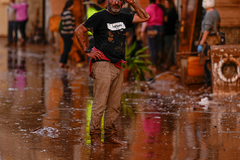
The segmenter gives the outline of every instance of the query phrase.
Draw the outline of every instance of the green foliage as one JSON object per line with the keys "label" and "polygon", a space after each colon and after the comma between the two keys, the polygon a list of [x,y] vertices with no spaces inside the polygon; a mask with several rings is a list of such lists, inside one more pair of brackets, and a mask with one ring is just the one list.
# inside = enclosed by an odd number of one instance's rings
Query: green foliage
{"label": "green foliage", "polygon": [[137,104],[133,104],[133,99],[137,99],[141,98],[141,95],[139,94],[134,93],[130,93],[126,92],[128,93],[122,93],[121,96],[121,103],[122,111],[124,116],[128,116],[134,119],[136,118],[136,114],[135,111],[138,110],[138,106]]}
{"label": "green foliage", "polygon": [[148,49],[148,46],[144,47],[140,49],[135,52],[133,57],[131,57],[131,53],[133,52],[136,47],[137,43],[137,41],[135,41],[132,46],[131,46],[128,48],[126,43],[125,48],[125,59],[127,63],[125,65],[124,63],[124,68],[125,68],[129,69],[133,76],[134,76],[135,80],[140,81],[145,81],[144,71],[145,71],[149,72],[152,77],[153,77],[152,71],[146,66],[151,65],[153,65],[150,61],[145,58],[147,58],[151,55],[144,54],[142,53]]}

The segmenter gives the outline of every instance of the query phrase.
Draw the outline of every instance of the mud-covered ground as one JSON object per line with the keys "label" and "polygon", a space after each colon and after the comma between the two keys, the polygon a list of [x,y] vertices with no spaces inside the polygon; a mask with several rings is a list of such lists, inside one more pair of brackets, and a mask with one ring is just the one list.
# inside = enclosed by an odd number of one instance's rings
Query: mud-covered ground
{"label": "mud-covered ground", "polygon": [[129,147],[106,146],[105,148],[90,148],[89,126],[92,103],[93,99],[92,94],[93,80],[88,77],[88,67],[76,67],[70,66],[70,69],[58,69],[59,53],[49,46],[30,45],[25,48],[5,48],[2,43],[0,47],[0,142],[0,160],[86,160],[90,159],[101,160],[145,160],[149,159],[158,160],[192,160],[196,159],[203,160],[235,160],[240,159],[240,98],[234,95],[217,97],[211,94],[201,94],[190,88],[186,89],[179,84],[179,77],[169,71],[158,76],[152,81],[135,84],[131,82],[123,84],[122,103],[122,108],[120,116],[117,122],[118,134],[121,139],[129,142]]}

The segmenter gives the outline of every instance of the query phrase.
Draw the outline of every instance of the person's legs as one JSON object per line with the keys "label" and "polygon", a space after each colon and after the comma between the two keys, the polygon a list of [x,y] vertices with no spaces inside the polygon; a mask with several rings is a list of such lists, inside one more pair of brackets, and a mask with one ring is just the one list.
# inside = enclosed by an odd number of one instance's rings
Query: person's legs
{"label": "person's legs", "polygon": [[211,71],[211,64],[210,53],[211,49],[209,45],[207,45],[204,49],[203,51],[206,57],[207,57],[207,61],[206,59],[204,66],[205,76],[205,83],[207,87],[211,87],[212,86],[212,82],[211,78],[212,80]]}
{"label": "person's legs", "polygon": [[21,45],[24,46],[25,45],[26,37],[25,31],[27,20],[19,22],[19,27],[22,38],[21,36],[22,39],[21,40]]}
{"label": "person's legs", "polygon": [[116,68],[113,63],[112,66],[112,78],[110,91],[107,102],[107,106],[105,111],[104,122],[104,126],[105,132],[110,132],[108,133],[115,132],[116,132],[115,123],[116,120],[119,114],[121,105],[121,91],[123,79],[123,73],[122,69]]}
{"label": "person's legs", "polygon": [[16,29],[15,33],[16,31],[15,40],[15,42],[17,46],[18,38],[18,29],[20,32],[20,22],[16,22],[16,28],[14,29]]}
{"label": "person's legs", "polygon": [[171,54],[170,52],[174,39],[174,35],[165,35],[164,38],[164,44],[166,45],[167,51],[167,57],[170,56],[168,62],[169,63],[175,64],[174,55],[174,49],[172,48]]}
{"label": "person's legs", "polygon": [[[163,44],[162,41],[163,43],[162,34],[162,26],[152,26],[147,28],[147,38],[149,49],[151,56],[151,62],[157,67],[161,66],[160,65],[159,62],[161,61],[162,55]],[[150,31],[152,32],[149,32]]]}
{"label": "person's legs", "polygon": [[63,52],[60,59],[60,62],[63,66],[67,64],[68,56],[68,55],[71,50],[72,45],[73,43],[72,39],[73,35],[71,34],[61,34],[62,38],[63,38],[64,46]]}
{"label": "person's legs", "polygon": [[15,21],[14,20],[13,24],[14,38],[14,42],[16,46],[17,44],[17,22]]}
{"label": "person's legs", "polygon": [[93,132],[97,132],[101,133],[101,128],[100,130],[102,116],[106,106],[110,88],[111,84],[111,78],[110,67],[110,62],[102,61],[98,62],[96,62],[92,64],[92,74],[94,78],[94,88],[93,93],[94,97],[92,109],[90,127],[90,133]]}
{"label": "person's legs", "polygon": [[18,26],[21,34],[21,38],[24,39],[25,38],[23,33],[24,27],[23,21],[19,22],[18,21],[18,25],[20,26]]}
{"label": "person's legs", "polygon": [[211,61],[210,60],[206,60],[204,65],[205,77],[205,83],[207,87],[211,87],[212,85],[211,78],[212,80],[211,71]]}
{"label": "person's legs", "polygon": [[28,20],[24,20],[26,21],[23,21],[22,28],[23,38],[25,42],[26,40],[26,32],[25,34],[26,29],[26,25]]}
{"label": "person's legs", "polygon": [[26,28],[27,20],[20,22],[20,30],[23,40],[27,39],[26,38]]}
{"label": "person's legs", "polygon": [[8,24],[8,43],[9,45],[12,44],[13,34],[12,35],[13,29],[13,22],[9,21]]}
{"label": "person's legs", "polygon": [[117,136],[117,129],[115,126],[116,120],[119,115],[121,106],[121,91],[123,79],[123,73],[122,69],[120,69],[116,68],[112,63],[112,78],[110,91],[109,96],[107,102],[107,106],[105,110],[104,121],[104,128],[105,132],[104,141],[105,144],[127,145],[128,143],[121,141]]}
{"label": "person's legs", "polygon": [[206,91],[212,91],[212,82],[211,67],[211,63],[210,54],[209,52],[211,48],[210,49],[210,45],[209,47],[208,45],[204,47],[203,52],[205,55],[207,59],[207,61],[206,59],[204,65],[205,79],[204,86],[199,89],[199,91],[202,91],[206,89]]}
{"label": "person's legs", "polygon": [[204,66],[205,78],[204,84],[199,90],[199,91],[203,91],[210,92],[212,91],[212,83],[211,68],[210,69],[211,65],[210,63],[212,62],[209,60],[205,60]]}
{"label": "person's legs", "polygon": [[111,71],[110,66],[112,63],[104,61],[99,61],[101,62],[96,62],[92,64],[92,74],[94,78],[94,89],[93,91],[94,97],[91,114],[90,127],[90,133],[92,142],[90,143],[94,146],[101,146],[103,145],[100,138],[101,134],[101,122],[104,110],[105,110],[106,105],[108,97],[111,84]]}
{"label": "person's legs", "polygon": [[162,29],[163,30],[162,26],[154,26],[154,27],[158,32],[157,37],[156,35],[155,40],[156,56],[156,67],[159,68],[160,66],[160,64],[163,60],[162,61],[163,57],[163,33]]}
{"label": "person's legs", "polygon": [[150,53],[151,58],[150,56],[150,58],[152,63],[155,64],[156,60],[156,56],[154,46],[154,38],[147,37],[148,44]]}
{"label": "person's legs", "polygon": [[147,39],[148,44],[151,57],[150,58],[152,63],[155,64],[156,64],[157,56],[156,49],[156,45],[155,45],[157,34],[158,34],[156,29],[153,28],[153,26],[149,27],[148,27],[146,31]]}

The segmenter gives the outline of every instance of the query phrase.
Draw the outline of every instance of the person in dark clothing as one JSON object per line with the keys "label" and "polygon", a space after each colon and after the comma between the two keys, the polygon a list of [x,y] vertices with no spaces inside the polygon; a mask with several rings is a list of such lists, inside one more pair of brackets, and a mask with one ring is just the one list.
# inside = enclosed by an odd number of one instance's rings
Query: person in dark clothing
{"label": "person in dark clothing", "polygon": [[[98,1],[98,5],[94,4],[88,8],[86,13],[87,19],[91,17],[93,14],[98,12],[104,10],[106,6],[105,3],[106,5],[106,0],[98,0],[97,3]],[[92,49],[95,45],[93,35],[91,32],[88,32],[89,38],[88,36],[89,44],[89,49]]]}
{"label": "person in dark clothing", "polygon": [[178,19],[178,15],[174,4],[172,0],[165,0],[165,9],[164,26],[164,44],[167,50],[167,57],[170,58],[166,60],[168,61],[167,63],[174,65],[175,65],[176,62],[175,61],[174,49],[170,47],[173,47],[174,38],[176,33],[176,26]]}
{"label": "person in dark clothing", "polygon": [[[86,16],[87,19],[91,17],[93,14],[101,11],[105,9],[106,9],[106,0],[99,0],[97,1],[98,5],[94,4],[93,4],[87,9]],[[94,37],[93,39],[93,35],[89,30],[88,32],[88,38],[89,44],[88,48],[91,49],[95,46]],[[88,56],[88,61],[89,63],[90,59]]]}
{"label": "person in dark clothing", "polygon": [[[8,5],[7,6],[6,10],[8,21],[8,41],[7,46],[11,46],[9,45],[13,44],[13,31],[15,34],[15,46],[17,43],[17,38],[16,34],[17,36],[16,20],[16,12],[14,8],[12,8],[10,4]],[[15,0],[11,0],[12,3],[15,3]]]}
{"label": "person in dark clothing", "polygon": [[162,9],[164,16],[166,15],[166,9],[164,5],[159,3],[156,4]]}
{"label": "person in dark clothing", "polygon": [[67,68],[67,65],[68,55],[71,49],[73,42],[74,33],[75,25],[75,19],[73,15],[72,14],[71,10],[72,10],[74,6],[73,7],[73,2],[72,0],[68,0],[65,4],[65,6],[61,15],[62,19],[62,28],[60,32],[61,35],[63,39],[64,45],[63,53],[62,54],[60,60],[60,64],[58,65],[62,68]]}
{"label": "person in dark clothing", "polygon": [[[11,2],[10,1],[10,5],[16,10],[16,26],[18,30],[19,28],[21,35],[21,46],[25,46],[26,40],[26,31],[25,33],[26,26],[28,19],[28,15],[27,11],[28,9],[28,5],[26,1],[27,0],[21,0],[19,4],[15,4]],[[18,38],[17,37],[17,33],[15,36],[15,40],[16,42]]]}
{"label": "person in dark clothing", "polygon": [[[91,145],[103,147],[106,144],[124,145],[128,144],[119,140],[117,136],[117,129],[115,125],[115,122],[120,112],[121,102],[121,90],[123,79],[123,70],[121,67],[121,63],[125,63],[125,55],[126,29],[133,26],[133,23],[140,23],[148,20],[150,17],[145,11],[145,10],[132,0],[107,0],[107,10],[96,13],[83,23],[76,28],[75,33],[80,45],[88,57],[94,59],[90,72],[95,81],[94,82],[94,98],[91,115],[90,127]],[[91,50],[88,49],[84,36],[87,31],[91,31],[93,34],[95,43],[95,47]],[[125,2],[130,4],[135,9],[137,14],[132,14],[120,13],[122,7]],[[101,120],[104,112],[104,145],[101,140]],[[91,67],[91,60],[90,65]]]}
{"label": "person in dark clothing", "polygon": [[203,53],[205,56],[204,70],[205,72],[205,80],[204,84],[199,90],[200,92],[204,91],[205,92],[212,92],[212,82],[211,63],[211,58],[209,53],[211,48],[210,46],[213,45],[219,45],[220,41],[220,39],[216,41],[215,40],[216,35],[220,28],[220,23],[221,19],[219,13],[215,8],[215,1],[213,0],[203,0],[202,5],[203,7],[206,11],[206,13],[202,22],[201,27],[201,32],[200,41],[197,50],[198,53]]}

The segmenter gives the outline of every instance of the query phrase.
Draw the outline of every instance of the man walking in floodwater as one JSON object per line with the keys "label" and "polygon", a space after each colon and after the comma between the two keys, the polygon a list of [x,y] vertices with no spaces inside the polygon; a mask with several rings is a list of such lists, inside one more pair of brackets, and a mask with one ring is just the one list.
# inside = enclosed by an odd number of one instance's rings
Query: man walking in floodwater
{"label": "man walking in floodwater", "polygon": [[[87,56],[91,58],[90,63],[90,74],[94,79],[94,98],[91,115],[90,129],[91,143],[92,146],[99,146],[103,147],[106,144],[126,145],[126,143],[119,140],[117,136],[117,129],[115,126],[115,122],[119,114],[121,105],[121,90],[123,79],[123,72],[121,67],[121,63],[125,63],[125,50],[126,32],[126,28],[132,27],[134,23],[146,22],[150,17],[145,11],[145,10],[132,0],[111,0],[107,0],[107,10],[96,13],[83,23],[76,28],[75,32],[78,41]],[[85,41],[84,36],[87,31],[91,31],[94,37],[95,45],[94,49],[88,49]],[[120,13],[122,7],[125,2],[130,4],[135,9],[137,14],[132,14]],[[105,110],[104,119],[104,128],[105,132],[104,139],[104,144],[101,141],[101,118]]]}

